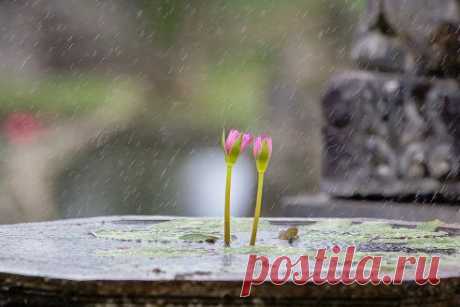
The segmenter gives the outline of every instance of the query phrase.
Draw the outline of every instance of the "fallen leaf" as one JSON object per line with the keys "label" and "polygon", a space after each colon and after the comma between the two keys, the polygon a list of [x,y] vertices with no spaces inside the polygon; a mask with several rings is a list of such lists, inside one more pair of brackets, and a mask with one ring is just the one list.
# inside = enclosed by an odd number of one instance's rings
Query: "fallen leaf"
{"label": "fallen leaf", "polygon": [[285,230],[281,230],[279,234],[278,238],[282,240],[286,240],[290,242],[288,243],[291,243],[299,238],[298,233],[298,228],[296,227],[289,227],[289,228]]}

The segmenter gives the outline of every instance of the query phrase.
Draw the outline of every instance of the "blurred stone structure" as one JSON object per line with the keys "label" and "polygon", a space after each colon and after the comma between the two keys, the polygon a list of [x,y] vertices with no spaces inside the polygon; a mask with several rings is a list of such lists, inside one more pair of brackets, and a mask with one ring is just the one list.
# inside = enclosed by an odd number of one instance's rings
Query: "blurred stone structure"
{"label": "blurred stone structure", "polygon": [[370,0],[360,23],[351,54],[354,61],[363,70],[359,71],[347,71],[334,76],[328,85],[322,100],[322,109],[324,118],[323,137],[323,167],[322,190],[334,196],[349,197],[361,196],[394,197],[410,197],[420,195],[437,195],[456,200],[460,195],[460,86],[458,80],[460,73],[460,2],[453,0],[432,1],[428,0]]}

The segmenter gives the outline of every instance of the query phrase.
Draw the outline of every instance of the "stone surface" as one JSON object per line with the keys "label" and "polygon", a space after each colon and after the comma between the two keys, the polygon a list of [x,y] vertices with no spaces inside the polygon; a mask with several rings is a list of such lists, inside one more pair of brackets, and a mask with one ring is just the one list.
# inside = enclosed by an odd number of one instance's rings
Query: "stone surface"
{"label": "stone surface", "polygon": [[366,196],[401,197],[417,195],[434,195],[456,199],[460,194],[459,174],[460,158],[460,90],[458,83],[451,79],[433,79],[397,74],[389,74],[358,71],[348,71],[331,78],[322,100],[324,121],[323,138],[323,169],[322,188],[324,192],[340,196]]}
{"label": "stone surface", "polygon": [[[460,288],[460,268],[457,254],[460,249],[460,226],[437,223],[417,225],[402,221],[282,218],[262,220],[257,246],[251,250],[247,245],[251,220],[247,219],[233,219],[234,238],[231,248],[224,248],[221,237],[222,219],[196,219],[137,216],[126,216],[0,226],[0,305],[15,306],[23,304],[46,306],[80,306],[85,305],[112,306],[117,304],[163,306],[316,306],[368,306],[377,304],[381,306],[454,306],[460,302],[457,294]],[[391,259],[400,254],[439,254],[444,259],[440,271],[441,283],[437,286],[416,286],[408,276],[401,286],[357,286],[316,286],[312,285],[296,286],[289,282],[280,288],[267,283],[253,289],[253,296],[247,299],[238,298],[249,253],[269,256],[310,254],[319,247],[346,246],[354,243],[360,253],[384,255]],[[278,239],[279,232],[295,225],[298,230],[298,239],[292,242]],[[202,239],[211,235],[215,238],[211,241]]]}
{"label": "stone surface", "polygon": [[460,223],[460,209],[450,203],[442,202],[435,202],[431,198],[425,199],[419,199],[418,202],[408,201],[380,200],[351,199],[337,198],[333,198],[325,194],[306,194],[297,196],[287,197],[282,200],[281,207],[285,213],[285,216],[294,217],[324,218],[332,215],[344,218],[354,218],[358,217],[365,218],[396,219],[403,219],[409,221],[415,221],[422,222],[437,219],[447,223]]}
{"label": "stone surface", "polygon": [[458,77],[460,70],[460,57],[458,51],[460,47],[460,33],[457,29],[460,25],[460,3],[455,0],[442,0],[438,1],[426,0],[403,0],[399,1],[389,0],[373,0],[368,2],[368,6],[358,26],[357,36],[352,51],[352,58],[362,67],[375,70],[399,72],[408,72],[425,75],[430,74],[436,75]]}

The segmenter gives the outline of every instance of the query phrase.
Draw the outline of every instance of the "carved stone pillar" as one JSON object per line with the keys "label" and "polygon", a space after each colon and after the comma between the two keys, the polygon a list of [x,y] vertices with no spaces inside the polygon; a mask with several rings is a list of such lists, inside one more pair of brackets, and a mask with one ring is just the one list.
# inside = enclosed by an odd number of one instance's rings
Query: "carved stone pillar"
{"label": "carved stone pillar", "polygon": [[368,2],[368,7],[358,27],[357,37],[352,49],[352,57],[361,71],[347,71],[332,77],[323,97],[322,108],[324,117],[323,140],[323,171],[322,190],[337,196],[370,196],[401,197],[419,195],[438,195],[451,198],[460,197],[460,86],[458,82],[460,71],[460,2],[452,0],[431,1],[427,0],[374,0]]}

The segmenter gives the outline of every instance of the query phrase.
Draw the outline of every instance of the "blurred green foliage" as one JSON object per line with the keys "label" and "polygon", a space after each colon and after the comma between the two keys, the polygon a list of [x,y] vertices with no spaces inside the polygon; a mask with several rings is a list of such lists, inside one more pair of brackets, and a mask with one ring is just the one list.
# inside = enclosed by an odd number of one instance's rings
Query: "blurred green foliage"
{"label": "blurred green foliage", "polygon": [[180,27],[184,17],[184,12],[190,4],[189,1],[177,0],[158,0],[154,1],[150,0],[142,0],[141,6],[146,17],[147,28],[155,34],[151,37],[156,41],[161,43],[167,47],[175,43],[175,37]]}
{"label": "blurred green foliage", "polygon": [[[79,75],[78,77],[66,75],[56,75],[39,81],[10,83],[0,82],[0,115],[3,114],[16,111],[27,111],[48,113],[67,116],[71,116],[77,114],[90,112],[103,105],[110,104],[117,104],[120,99],[126,99],[126,96],[135,96],[139,95],[140,90],[136,82],[115,80],[93,75]],[[116,94],[116,91],[125,93],[123,96]]]}
{"label": "blurred green foliage", "polygon": [[[204,80],[193,80],[194,90],[186,96],[160,97],[154,92],[149,101],[174,101],[162,110],[165,119],[180,118],[197,125],[252,125],[259,117],[273,71],[279,63],[279,52],[285,45],[285,34],[292,30],[292,25],[296,23],[295,30],[304,26],[309,29],[301,35],[311,36],[318,42],[316,31],[322,31],[336,15],[356,16],[365,4],[365,0],[346,0],[342,1],[320,0],[311,1],[305,0],[282,1],[278,0],[217,0],[213,1],[203,0],[139,0],[138,5],[142,12],[142,16],[146,30],[153,34],[145,37],[152,40],[152,48],[161,49],[167,53],[171,48],[186,49],[188,44],[198,45],[202,53],[198,66],[205,72]],[[85,73],[77,76],[64,72],[37,81],[16,83],[0,82],[0,115],[13,111],[22,110],[69,115],[90,112],[99,106],[117,102],[121,98],[113,94],[115,89],[136,97],[139,92],[139,86],[133,82],[114,82],[112,78]],[[331,30],[340,39],[342,30],[338,21],[332,21],[337,23],[337,29]],[[172,52],[173,56],[168,60],[172,63],[180,63],[180,59]],[[350,13],[344,14],[333,14],[344,10]],[[184,43],[184,38],[191,40]]]}
{"label": "blurred green foliage", "polygon": [[[287,33],[298,30],[304,24],[308,30],[302,36],[311,36],[313,41],[318,41],[317,36],[323,31],[340,39],[347,36],[340,33],[350,29],[341,27],[346,17],[353,18],[364,8],[365,0],[347,0],[341,1],[319,0],[312,1],[298,0],[283,1],[275,0],[217,0],[213,1],[201,0],[188,1],[178,0],[165,0],[151,1],[147,0],[143,2],[143,13],[148,19],[148,25],[153,34],[153,42],[162,46],[165,50],[179,46],[184,46],[181,40],[189,39],[203,51],[204,61],[198,64],[204,67],[205,80],[193,80],[194,91],[187,97],[181,97],[169,104],[170,108],[165,110],[165,120],[186,122],[194,127],[217,127],[234,125],[244,127],[257,125],[258,119],[264,116],[263,107],[274,70],[279,64],[279,54],[286,44],[285,38]],[[180,62],[179,57],[172,61]]]}
{"label": "blurred green foliage", "polygon": [[207,111],[202,118],[208,117],[213,119],[212,124],[217,126],[225,125],[246,126],[257,123],[257,113],[260,117],[261,105],[258,103],[264,99],[264,91],[266,87],[266,81],[264,77],[267,68],[260,63],[254,62],[250,63],[240,62],[235,63],[229,62],[224,65],[216,66],[210,66],[208,72],[207,81],[201,95],[197,97],[197,101],[201,102],[201,109]]}

